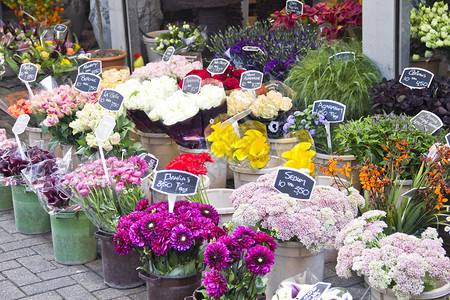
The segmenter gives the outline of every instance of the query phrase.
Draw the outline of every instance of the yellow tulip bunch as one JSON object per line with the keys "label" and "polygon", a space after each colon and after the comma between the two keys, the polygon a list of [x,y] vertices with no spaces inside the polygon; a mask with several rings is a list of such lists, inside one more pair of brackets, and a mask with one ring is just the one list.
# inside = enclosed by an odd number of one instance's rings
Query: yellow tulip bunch
{"label": "yellow tulip bunch", "polygon": [[284,167],[290,167],[290,168],[307,170],[309,174],[314,177],[315,175],[315,165],[313,162],[314,157],[316,153],[312,148],[312,144],[308,142],[300,142],[290,150],[282,154],[282,157],[288,160],[284,165]]}

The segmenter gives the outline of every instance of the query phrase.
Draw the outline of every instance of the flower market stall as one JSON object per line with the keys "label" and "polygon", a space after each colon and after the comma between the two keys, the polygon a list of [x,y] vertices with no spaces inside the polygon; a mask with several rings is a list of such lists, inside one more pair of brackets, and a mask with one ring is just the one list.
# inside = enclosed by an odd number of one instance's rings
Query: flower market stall
{"label": "flower market stall", "polygon": [[[336,285],[324,272],[330,264],[339,278],[359,278],[373,299],[447,299],[450,293],[450,95],[448,74],[398,63],[390,74],[385,67],[367,49],[366,16],[367,1],[288,1],[266,19],[247,26],[235,25],[212,31],[201,23],[207,10],[197,2],[202,17],[175,21],[167,19],[167,30],[158,30],[148,53],[158,54],[149,61],[136,52],[136,60],[109,67],[89,55],[88,50],[58,18],[61,8],[35,11],[29,6],[18,6],[5,0],[22,20],[22,24],[6,24],[0,27],[0,53],[25,91],[21,99],[0,105],[12,127],[0,132],[0,181],[4,197],[0,197],[0,213],[14,213],[15,230],[23,235],[51,233],[54,260],[60,265],[85,265],[100,256],[102,281],[111,291],[141,289],[146,299],[235,299],[351,299],[359,296]],[[441,1],[411,1],[411,60],[416,61],[416,54],[427,56],[432,52],[444,61],[448,46],[449,5]],[[132,36],[142,35],[142,29],[128,26],[127,46],[120,50],[135,54]],[[37,140],[24,142],[24,130],[39,132]],[[188,1],[176,4],[189,9]],[[221,3],[225,7],[235,2]]]}

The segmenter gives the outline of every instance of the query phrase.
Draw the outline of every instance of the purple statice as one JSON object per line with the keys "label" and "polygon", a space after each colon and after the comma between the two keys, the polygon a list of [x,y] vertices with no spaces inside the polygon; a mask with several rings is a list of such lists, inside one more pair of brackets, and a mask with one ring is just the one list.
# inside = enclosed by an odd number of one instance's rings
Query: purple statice
{"label": "purple statice", "polygon": [[248,249],[245,259],[246,266],[249,271],[256,275],[264,275],[270,272],[271,267],[274,263],[274,255],[272,251],[268,248],[261,245],[257,245]]}
{"label": "purple statice", "polygon": [[114,249],[118,254],[123,255],[129,254],[132,249],[132,245],[127,231],[123,229],[118,229],[115,234],[113,238],[113,245]]}
{"label": "purple statice", "polygon": [[240,226],[235,229],[233,236],[235,239],[238,245],[242,248],[247,248],[252,247],[255,243],[254,237],[255,233],[254,231],[249,228],[242,226]]}
{"label": "purple statice", "polygon": [[217,241],[207,245],[204,254],[205,263],[212,269],[221,271],[222,269],[226,268],[230,260],[230,252],[226,246],[226,245],[222,243]]}
{"label": "purple statice", "polygon": [[269,235],[261,231],[259,231],[254,235],[254,239],[256,243],[257,244],[262,245],[267,247],[272,251],[273,251],[277,248],[277,244],[272,236]]}
{"label": "purple statice", "polygon": [[141,199],[136,205],[135,210],[138,211],[145,211],[149,206],[149,199],[143,198],[145,199]]}
{"label": "purple statice", "polygon": [[181,224],[178,225],[172,229],[170,237],[170,242],[172,246],[172,248],[177,250],[180,251],[184,251],[190,248],[194,241],[192,233],[190,229],[185,226]]}
{"label": "purple statice", "polygon": [[205,277],[202,281],[203,285],[204,285],[209,296],[215,298],[219,299],[221,297],[226,293],[227,289],[227,281],[226,281],[224,276],[221,272],[216,270],[212,270],[211,272],[207,272],[205,273]]}

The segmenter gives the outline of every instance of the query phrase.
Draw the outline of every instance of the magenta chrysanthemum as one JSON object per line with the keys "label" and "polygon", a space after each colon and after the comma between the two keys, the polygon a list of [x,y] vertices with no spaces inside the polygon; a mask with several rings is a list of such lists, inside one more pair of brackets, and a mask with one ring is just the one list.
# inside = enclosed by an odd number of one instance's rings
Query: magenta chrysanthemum
{"label": "magenta chrysanthemum", "polygon": [[218,239],[218,242],[220,242],[224,244],[230,252],[230,263],[234,263],[240,260],[243,249],[239,246],[235,239],[231,236],[223,236]]}
{"label": "magenta chrysanthemum", "polygon": [[249,228],[242,226],[238,226],[240,227],[237,227],[233,234],[233,237],[234,235],[236,241],[241,248],[248,248],[254,245],[255,243],[254,237],[255,234],[256,233]]}
{"label": "magenta chrysanthemum", "polygon": [[211,272],[207,272],[205,273],[205,277],[202,281],[203,285],[204,285],[209,296],[215,298],[219,298],[225,294],[227,290],[227,281],[226,281],[224,276],[221,272],[216,270],[212,270]]}
{"label": "magenta chrysanthemum", "polygon": [[266,247],[261,245],[257,245],[247,250],[247,255],[245,259],[246,265],[248,270],[253,273],[257,275],[264,275],[270,272],[271,266],[274,262],[274,254]]}
{"label": "magenta chrysanthemum", "polygon": [[125,230],[118,229],[113,239],[113,246],[116,252],[121,255],[125,255],[129,253],[131,251],[132,247],[130,239],[127,231]]}
{"label": "magenta chrysanthemum", "polygon": [[181,224],[174,227],[171,232],[170,239],[170,243],[172,244],[172,248],[173,248],[179,251],[184,251],[190,248],[194,241],[192,233],[190,229],[185,226]]}
{"label": "magenta chrysanthemum", "polygon": [[254,239],[256,243],[261,245],[266,246],[272,251],[273,251],[277,248],[277,244],[272,236],[269,235],[261,231],[257,231],[254,237]]}
{"label": "magenta chrysanthemum", "polygon": [[148,208],[149,204],[149,199],[141,199],[137,204],[135,208],[135,211],[144,211]]}
{"label": "magenta chrysanthemum", "polygon": [[147,214],[146,216],[142,217],[140,221],[139,220],[140,225],[140,229],[143,236],[148,240],[150,240],[155,237],[162,232],[163,228],[164,222],[160,215],[161,214]]}
{"label": "magenta chrysanthemum", "polygon": [[230,262],[230,252],[224,244],[220,242],[213,242],[215,243],[208,244],[205,250],[204,256],[205,260],[205,263],[211,268],[217,270],[222,270],[222,269],[227,267],[227,263]]}
{"label": "magenta chrysanthemum", "polygon": [[221,237],[226,235],[227,233],[224,229],[219,227],[212,224],[206,226],[203,231],[203,238],[208,242],[210,242],[212,240],[217,240]]}
{"label": "magenta chrysanthemum", "polygon": [[219,219],[220,219],[219,215],[217,211],[213,206],[209,205],[201,204],[198,208],[203,216],[212,220],[213,224],[217,226],[219,223]]}

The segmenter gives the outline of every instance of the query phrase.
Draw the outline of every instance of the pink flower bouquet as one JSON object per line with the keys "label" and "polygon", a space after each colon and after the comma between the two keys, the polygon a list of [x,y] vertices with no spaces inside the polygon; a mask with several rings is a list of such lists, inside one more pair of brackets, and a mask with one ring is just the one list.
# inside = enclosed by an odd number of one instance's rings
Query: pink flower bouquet
{"label": "pink flower bouquet", "polygon": [[316,186],[314,190],[310,201],[297,201],[285,194],[281,194],[273,188],[276,172],[261,176],[256,182],[248,183],[239,188],[229,197],[236,211],[233,216],[233,222],[246,226],[257,226],[262,230],[271,234],[280,241],[299,241],[309,250],[313,252],[319,252],[324,249],[330,249],[334,247],[336,234],[356,216],[358,208],[366,202],[356,189],[351,188],[347,191],[340,191],[330,186]]}

